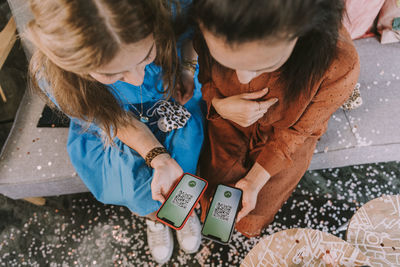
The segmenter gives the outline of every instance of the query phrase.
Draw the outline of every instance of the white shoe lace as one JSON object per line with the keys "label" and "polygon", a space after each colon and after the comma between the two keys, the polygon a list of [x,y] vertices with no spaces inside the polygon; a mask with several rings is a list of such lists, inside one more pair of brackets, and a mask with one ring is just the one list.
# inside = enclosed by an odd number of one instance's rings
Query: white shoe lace
{"label": "white shoe lace", "polygon": [[[167,227],[164,226],[158,230],[154,231],[150,227],[149,232],[149,243],[152,245],[150,246],[164,245],[168,244],[169,230]],[[160,224],[158,223],[154,222],[156,223],[154,224]],[[154,228],[153,226],[152,228]]]}

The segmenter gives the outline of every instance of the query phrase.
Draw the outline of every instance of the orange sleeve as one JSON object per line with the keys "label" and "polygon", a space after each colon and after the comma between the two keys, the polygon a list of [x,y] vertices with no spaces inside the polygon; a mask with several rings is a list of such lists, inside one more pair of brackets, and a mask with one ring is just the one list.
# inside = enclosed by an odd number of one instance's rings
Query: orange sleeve
{"label": "orange sleeve", "polygon": [[206,118],[209,120],[213,120],[219,118],[220,116],[216,111],[213,106],[212,103],[212,99],[215,97],[219,98],[223,97],[218,93],[218,90],[215,85],[214,82],[210,81],[203,84],[201,89],[202,93],[202,97],[205,101],[207,106],[207,113]]}
{"label": "orange sleeve", "polygon": [[292,163],[291,156],[297,149],[303,145],[306,139],[311,137],[318,138],[326,131],[328,122],[331,116],[347,99],[351,94],[357,82],[360,68],[357,52],[353,46],[351,53],[345,53],[340,55],[342,60],[334,60],[331,66],[328,70],[317,92],[314,96],[302,115],[294,124],[286,128],[278,127],[273,127],[273,134],[269,138],[255,161],[260,164],[272,176],[284,169],[289,168]]}
{"label": "orange sleeve", "polygon": [[212,80],[212,75],[211,71],[213,63],[213,61],[209,53],[206,43],[202,37],[201,33],[197,32],[193,40],[193,44],[194,48],[198,55],[198,59],[199,69],[198,79],[202,86],[201,90],[202,92],[202,97],[205,101],[207,105],[207,112],[206,119],[211,120],[221,117],[216,111],[212,105],[212,99],[215,97],[221,98],[222,97],[219,93],[219,91],[215,84]]}

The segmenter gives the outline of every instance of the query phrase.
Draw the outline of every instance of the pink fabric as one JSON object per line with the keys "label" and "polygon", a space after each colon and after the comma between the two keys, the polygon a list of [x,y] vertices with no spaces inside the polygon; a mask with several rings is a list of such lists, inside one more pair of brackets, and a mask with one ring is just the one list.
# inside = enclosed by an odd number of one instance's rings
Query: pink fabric
{"label": "pink fabric", "polygon": [[400,17],[400,0],[386,0],[380,12],[377,27],[378,30],[381,35],[381,44],[399,42],[400,40],[400,31],[396,31],[392,29],[392,25],[394,18]]}
{"label": "pink fabric", "polygon": [[373,25],[374,21],[378,14],[385,1],[386,0],[345,0],[345,2],[347,13],[344,18],[343,23],[346,28],[350,34],[352,39],[356,39],[362,37],[370,30]]}

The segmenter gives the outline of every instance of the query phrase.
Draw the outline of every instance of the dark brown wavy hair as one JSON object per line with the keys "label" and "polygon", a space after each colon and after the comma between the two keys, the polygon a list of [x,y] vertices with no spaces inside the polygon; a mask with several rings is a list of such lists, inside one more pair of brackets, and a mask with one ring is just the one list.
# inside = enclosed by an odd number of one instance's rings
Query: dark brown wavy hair
{"label": "dark brown wavy hair", "polygon": [[[69,116],[77,118],[89,123],[94,122],[103,129],[109,142],[116,133],[116,129],[129,123],[130,117],[106,86],[90,77],[88,73],[111,61],[119,51],[121,44],[130,44],[135,43],[153,34],[157,49],[156,64],[162,67],[163,71],[162,77],[167,96],[174,95],[174,81],[179,62],[177,57],[176,44],[171,18],[171,4],[161,0],[30,0],[32,12],[35,18],[29,24],[25,35],[37,48],[30,62],[30,77],[31,87],[42,96],[49,94],[54,97],[60,109]],[[37,82],[43,78],[48,84],[48,92],[44,93]]]}
{"label": "dark brown wavy hair", "polygon": [[[209,31],[218,36],[225,38],[228,43],[233,45],[251,41],[267,40],[271,38],[281,38],[286,39],[299,38],[289,59],[279,70],[281,82],[286,85],[286,100],[293,100],[302,92],[307,91],[322,78],[337,53],[337,44],[342,17],[344,10],[344,4],[342,0],[194,0],[192,15],[196,21],[200,23]],[[199,51],[206,51],[208,65],[214,62],[209,54],[204,39],[199,44]]]}

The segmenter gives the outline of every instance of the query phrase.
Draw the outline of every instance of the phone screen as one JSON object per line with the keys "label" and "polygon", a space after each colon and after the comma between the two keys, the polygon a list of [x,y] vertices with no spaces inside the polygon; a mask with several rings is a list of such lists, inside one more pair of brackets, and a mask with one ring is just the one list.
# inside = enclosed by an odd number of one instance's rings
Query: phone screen
{"label": "phone screen", "polygon": [[168,223],[177,228],[181,227],[185,220],[188,216],[191,210],[201,195],[206,186],[206,182],[196,177],[192,176],[188,174],[185,174],[180,181],[158,212],[157,215],[158,218]]}
{"label": "phone screen", "polygon": [[202,234],[206,237],[219,241],[223,243],[228,243],[232,232],[237,213],[238,208],[241,200],[242,192],[240,189],[235,188],[223,185],[218,185],[215,193],[202,230]]}

